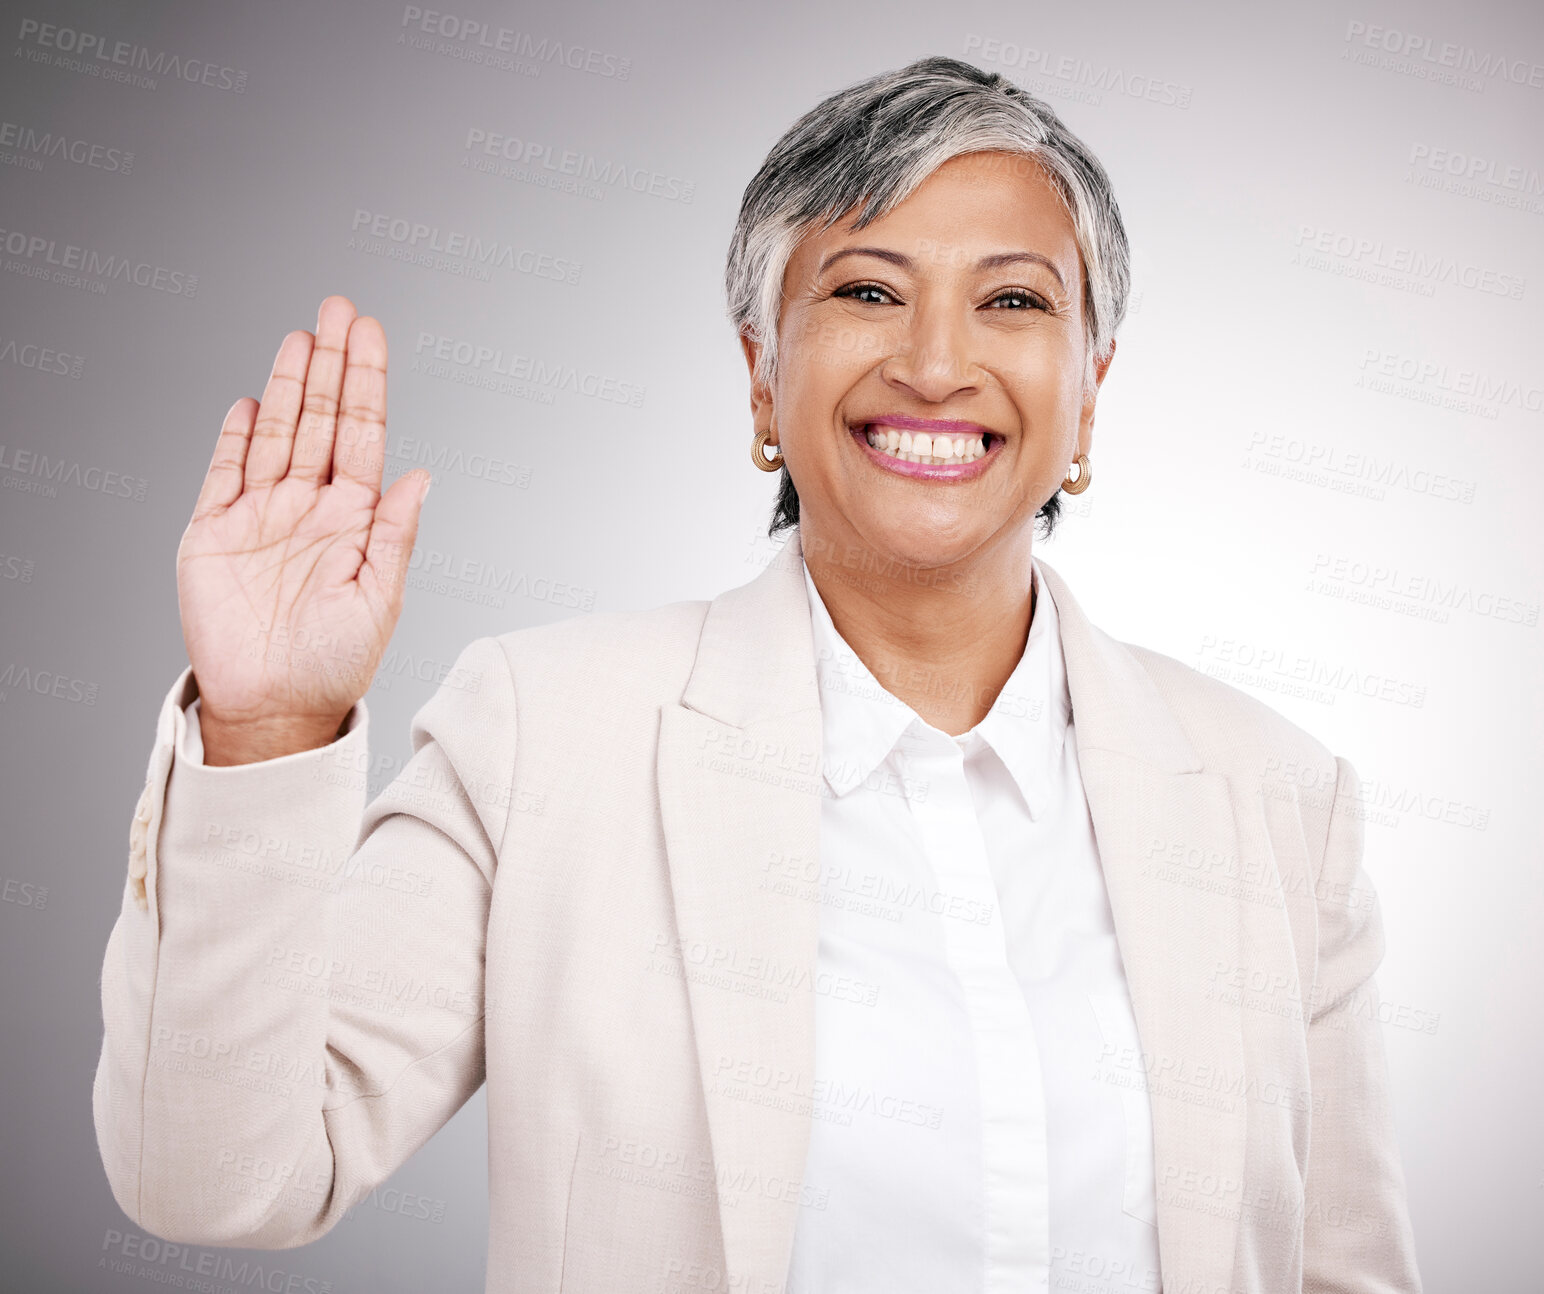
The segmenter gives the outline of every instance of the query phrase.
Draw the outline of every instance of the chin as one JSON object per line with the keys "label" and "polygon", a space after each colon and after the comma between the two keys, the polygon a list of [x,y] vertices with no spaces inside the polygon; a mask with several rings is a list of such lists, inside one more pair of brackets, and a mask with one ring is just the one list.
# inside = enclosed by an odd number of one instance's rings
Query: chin
{"label": "chin", "polygon": [[961,525],[957,518],[939,518],[932,525],[924,518],[909,516],[905,518],[889,518],[859,530],[871,536],[876,553],[896,563],[917,568],[930,568],[946,566],[967,556],[977,548],[985,535],[976,524]]}

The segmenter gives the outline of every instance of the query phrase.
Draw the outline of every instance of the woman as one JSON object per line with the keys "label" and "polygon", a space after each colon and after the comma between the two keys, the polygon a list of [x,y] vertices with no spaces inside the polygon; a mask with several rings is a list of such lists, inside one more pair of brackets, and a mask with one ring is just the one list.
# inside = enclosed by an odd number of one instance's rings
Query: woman
{"label": "woman", "polygon": [[426,480],[413,472],[382,493],[386,347],[379,325],[336,296],[323,303],[315,332],[286,337],[262,399],[232,406],[179,554],[179,594],[190,664],[167,695],[134,828],[125,901],[106,953],[95,1126],[116,1199],[141,1228],[179,1242],[285,1248],[319,1238],[488,1081],[491,1183],[489,1290],[1418,1290],[1373,985],[1383,931],[1364,872],[1353,767],[1252,697],[1093,627],[1059,575],[1032,553],[1033,524],[1089,485],[1094,412],[1127,296],[1127,241],[1103,168],[1046,106],[1005,80],[949,58],[929,58],[834,94],[792,126],[747,188],[726,281],[749,369],[756,465],[783,473],[773,532],[793,532],[765,571],[711,601],[594,615],[474,641],[412,724],[414,759],[368,807],[366,691],[396,621]]}

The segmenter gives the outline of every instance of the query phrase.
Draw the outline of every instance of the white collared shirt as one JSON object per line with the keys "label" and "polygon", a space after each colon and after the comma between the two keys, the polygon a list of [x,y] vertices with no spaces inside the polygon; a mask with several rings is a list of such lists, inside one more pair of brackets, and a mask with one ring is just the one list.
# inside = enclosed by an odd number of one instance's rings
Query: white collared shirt
{"label": "white collared shirt", "polygon": [[1037,598],[1025,652],[986,718],[960,738],[936,729],[883,687],[840,637],[805,566],[822,706],[821,910],[817,984],[841,988],[816,995],[816,1093],[805,1188],[814,1205],[799,1210],[788,1294],[1024,1292],[1152,1294],[1159,1286],[1151,1117],[1147,1091],[1129,1085],[1138,1037],[1079,768],[1056,609],[1035,561]]}

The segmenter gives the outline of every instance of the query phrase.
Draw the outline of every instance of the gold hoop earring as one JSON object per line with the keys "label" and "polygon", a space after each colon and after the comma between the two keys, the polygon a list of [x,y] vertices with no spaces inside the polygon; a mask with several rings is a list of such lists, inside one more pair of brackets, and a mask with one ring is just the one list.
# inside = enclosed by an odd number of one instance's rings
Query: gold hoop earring
{"label": "gold hoop earring", "polygon": [[757,432],[753,440],[752,457],[757,467],[766,472],[776,472],[782,467],[783,457],[780,447],[774,446],[777,451],[776,456],[770,459],[765,455],[765,450],[770,440],[771,430],[767,428]]}
{"label": "gold hoop earring", "polygon": [[1078,469],[1078,474],[1075,479],[1069,474],[1062,484],[1063,492],[1074,495],[1079,494],[1086,490],[1091,483],[1091,467],[1088,456],[1084,454],[1079,454],[1074,464]]}

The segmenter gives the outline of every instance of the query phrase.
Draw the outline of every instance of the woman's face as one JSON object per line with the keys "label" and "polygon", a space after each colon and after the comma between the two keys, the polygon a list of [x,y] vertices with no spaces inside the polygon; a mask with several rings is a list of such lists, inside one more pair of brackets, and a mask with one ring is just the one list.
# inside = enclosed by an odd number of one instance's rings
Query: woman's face
{"label": "woman's face", "polygon": [[[798,492],[804,550],[812,556],[822,544],[833,557],[856,546],[880,558],[917,567],[944,567],[1003,542],[1028,545],[1035,515],[1060,484],[1078,453],[1090,451],[1095,397],[1108,363],[1096,367],[1094,389],[1086,393],[1082,268],[1072,223],[1049,180],[1034,159],[1001,152],[977,152],[950,159],[891,212],[855,233],[849,214],[826,232],[806,235],[786,266],[779,331],[779,372],[770,390],[752,388],[756,429],[771,425]],[[940,431],[949,439],[948,458],[935,466]],[[870,445],[866,427],[885,438],[886,450]],[[745,342],[746,359],[754,366],[755,346]]]}

